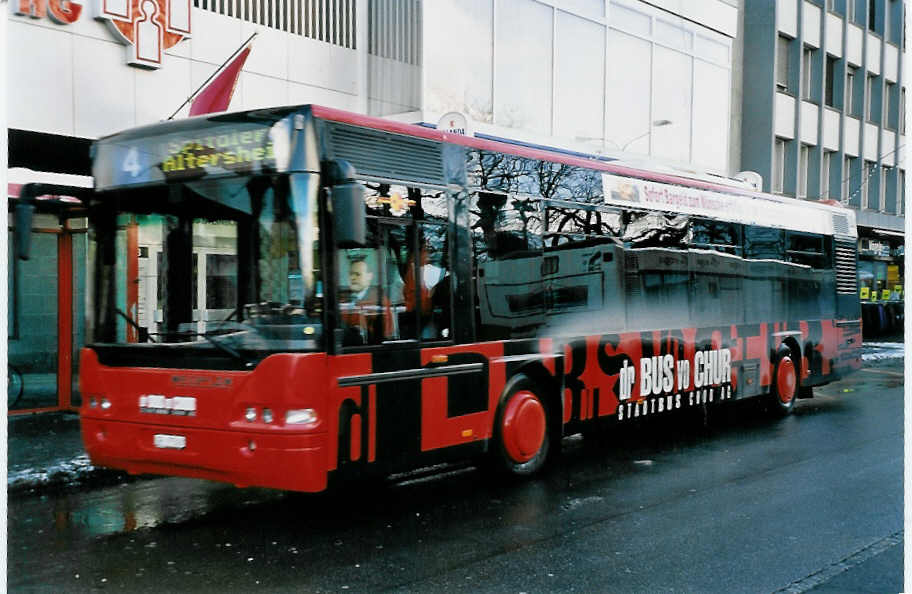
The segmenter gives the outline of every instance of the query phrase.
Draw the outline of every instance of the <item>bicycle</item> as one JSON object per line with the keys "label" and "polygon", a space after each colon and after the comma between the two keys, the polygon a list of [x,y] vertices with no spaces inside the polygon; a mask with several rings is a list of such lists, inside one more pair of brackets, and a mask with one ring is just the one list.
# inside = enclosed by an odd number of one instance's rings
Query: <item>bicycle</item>
{"label": "bicycle", "polygon": [[12,409],[17,404],[21,398],[24,390],[24,382],[22,374],[16,367],[8,363],[8,383],[7,387],[8,395],[8,409]]}

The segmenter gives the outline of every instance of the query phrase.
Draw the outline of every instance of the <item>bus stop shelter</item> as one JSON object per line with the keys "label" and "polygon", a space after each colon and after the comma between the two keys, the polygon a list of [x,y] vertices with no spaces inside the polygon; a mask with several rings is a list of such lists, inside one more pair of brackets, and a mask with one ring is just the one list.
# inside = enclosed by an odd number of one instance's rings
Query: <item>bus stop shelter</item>
{"label": "bus stop shelter", "polygon": [[[16,168],[9,170],[8,197],[9,222],[8,233],[7,347],[8,377],[13,391],[8,390],[9,416],[75,409],[79,404],[78,381],[78,353],[85,340],[85,320],[86,275],[89,250],[85,209],[82,200],[92,188],[91,177],[35,171]],[[16,208],[23,203],[31,204],[34,208],[29,234],[16,236]],[[27,243],[28,259],[21,258],[22,243]]]}

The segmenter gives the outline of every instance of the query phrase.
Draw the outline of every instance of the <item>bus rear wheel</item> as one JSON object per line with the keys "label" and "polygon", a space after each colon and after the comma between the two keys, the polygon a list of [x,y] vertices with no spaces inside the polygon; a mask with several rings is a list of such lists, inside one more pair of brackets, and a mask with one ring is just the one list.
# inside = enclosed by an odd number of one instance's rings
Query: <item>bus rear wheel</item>
{"label": "bus rear wheel", "polygon": [[798,368],[793,358],[791,350],[784,346],[779,351],[774,369],[768,404],[772,415],[781,417],[790,414],[794,407],[799,391]]}
{"label": "bus rear wheel", "polygon": [[492,456],[495,467],[509,475],[518,476],[529,476],[540,470],[546,461],[551,447],[551,439],[547,406],[538,393],[532,381],[527,376],[517,376],[511,382],[500,401],[494,427],[494,443]]}

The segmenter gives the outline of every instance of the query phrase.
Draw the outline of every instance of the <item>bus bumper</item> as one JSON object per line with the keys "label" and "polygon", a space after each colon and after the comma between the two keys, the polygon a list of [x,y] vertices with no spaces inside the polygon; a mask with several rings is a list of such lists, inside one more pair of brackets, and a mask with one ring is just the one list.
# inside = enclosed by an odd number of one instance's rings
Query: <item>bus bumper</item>
{"label": "bus bumper", "polygon": [[231,483],[239,487],[255,486],[295,491],[316,492],[324,490],[327,484],[326,455],[327,433],[244,432],[178,427],[94,419],[82,417],[81,424],[83,443],[93,465],[124,470],[131,474],[155,474],[183,476]]}

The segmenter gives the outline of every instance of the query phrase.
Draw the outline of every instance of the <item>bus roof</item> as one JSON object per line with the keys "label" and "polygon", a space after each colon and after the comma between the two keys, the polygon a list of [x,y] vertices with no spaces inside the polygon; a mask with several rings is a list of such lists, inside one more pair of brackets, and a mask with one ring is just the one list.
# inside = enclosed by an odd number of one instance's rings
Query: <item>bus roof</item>
{"label": "bus roof", "polygon": [[[636,167],[603,157],[548,147],[466,136],[436,130],[419,124],[405,123],[318,105],[298,105],[212,114],[142,126],[101,138],[98,143],[109,143],[171,133],[187,132],[213,126],[257,123],[267,126],[291,114],[310,110],[313,116],[320,119],[379,131],[482,150],[499,152],[532,159],[554,162],[603,172],[605,178],[631,178],[647,183],[672,185],[699,191],[723,194],[741,205],[749,205],[745,213],[763,212],[763,201],[771,206],[782,205],[786,211],[820,219],[823,226],[839,234],[855,236],[854,211],[832,201],[818,202],[797,199],[760,192],[753,189],[688,177],[682,174],[662,172]],[[644,208],[688,212],[677,205],[663,207],[654,203],[646,202],[638,205]],[[778,226],[792,226],[796,221],[780,220]],[[834,219],[843,217],[847,223],[834,223]],[[818,230],[821,225],[813,225],[814,230]]]}
{"label": "bus roof", "polygon": [[[425,126],[394,121],[316,105],[311,105],[313,116],[321,119],[393,133],[540,160],[555,162],[600,171],[606,181],[630,178],[641,181],[640,193],[655,195],[659,184],[674,185],[693,190],[690,196],[686,194],[670,197],[665,207],[656,200],[645,200],[636,205],[648,209],[668,210],[688,214],[702,214],[747,223],[768,224],[772,226],[851,236],[856,236],[854,211],[833,201],[809,201],[770,194],[747,188],[634,167],[595,155],[587,156],[579,152],[467,136],[439,131]],[[718,202],[710,208],[688,208],[683,202],[712,196],[708,192],[722,194],[733,200]],[[611,200],[606,196],[605,203],[617,206],[635,206],[623,200]],[[727,209],[739,206],[743,207],[740,218]],[[771,212],[764,208],[764,201],[776,210]],[[794,220],[803,216],[815,220]]]}

